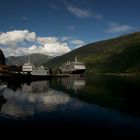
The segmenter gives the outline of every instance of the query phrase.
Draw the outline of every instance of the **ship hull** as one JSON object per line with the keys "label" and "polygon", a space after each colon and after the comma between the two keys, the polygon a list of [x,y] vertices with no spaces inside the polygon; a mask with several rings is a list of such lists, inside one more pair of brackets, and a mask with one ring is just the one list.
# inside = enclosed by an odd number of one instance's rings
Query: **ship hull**
{"label": "ship hull", "polygon": [[67,74],[84,74],[85,70],[86,69],[81,69],[79,70],[69,70],[65,71],[67,70],[63,71],[62,72],[62,73]]}
{"label": "ship hull", "polygon": [[49,79],[53,76],[51,75],[38,75],[24,74],[15,74],[11,75],[0,75],[1,82],[2,81],[12,81],[10,80],[15,81],[19,81],[17,82],[21,81],[22,82],[36,80],[42,80]]}
{"label": "ship hull", "polygon": [[51,75],[30,75],[30,79],[33,80],[41,80],[50,79],[51,77]]}
{"label": "ship hull", "polygon": [[70,73],[72,74],[82,74],[86,71],[84,70],[75,70]]}

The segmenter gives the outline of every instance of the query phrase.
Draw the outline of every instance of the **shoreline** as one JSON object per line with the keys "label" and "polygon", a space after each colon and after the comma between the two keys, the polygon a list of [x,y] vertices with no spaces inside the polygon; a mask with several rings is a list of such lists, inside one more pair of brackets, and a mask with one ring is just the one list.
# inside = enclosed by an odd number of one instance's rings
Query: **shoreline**
{"label": "shoreline", "polygon": [[[112,76],[110,75],[115,76],[140,76],[140,73],[95,73],[92,75],[109,75]],[[87,73],[86,75],[91,75],[91,73]]]}

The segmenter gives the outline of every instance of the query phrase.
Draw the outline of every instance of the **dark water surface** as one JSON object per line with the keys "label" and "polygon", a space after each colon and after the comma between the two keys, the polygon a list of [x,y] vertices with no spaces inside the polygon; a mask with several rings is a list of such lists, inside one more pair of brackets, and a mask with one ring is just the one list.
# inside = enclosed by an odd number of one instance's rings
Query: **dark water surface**
{"label": "dark water surface", "polygon": [[79,77],[59,78],[43,81],[37,81],[25,83],[21,83],[14,81],[5,82],[1,82],[0,89],[0,124],[1,130],[4,130],[5,132],[14,131],[28,131],[35,133],[39,132],[63,134],[94,135],[104,135],[123,136],[128,137],[133,136],[140,137],[140,77],[130,77],[108,76],[88,76],[86,77]]}

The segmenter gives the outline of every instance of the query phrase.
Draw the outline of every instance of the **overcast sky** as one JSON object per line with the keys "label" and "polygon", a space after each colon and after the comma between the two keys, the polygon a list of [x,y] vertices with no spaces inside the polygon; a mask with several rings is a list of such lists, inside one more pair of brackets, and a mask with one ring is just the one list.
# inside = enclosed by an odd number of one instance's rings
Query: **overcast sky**
{"label": "overcast sky", "polygon": [[3,51],[6,56],[16,55],[15,56],[28,54],[33,53],[41,53],[54,56],[61,55],[70,51],[74,49],[82,46],[89,43],[115,37],[128,33],[134,32],[140,30],[140,0],[0,0],[0,47]]}

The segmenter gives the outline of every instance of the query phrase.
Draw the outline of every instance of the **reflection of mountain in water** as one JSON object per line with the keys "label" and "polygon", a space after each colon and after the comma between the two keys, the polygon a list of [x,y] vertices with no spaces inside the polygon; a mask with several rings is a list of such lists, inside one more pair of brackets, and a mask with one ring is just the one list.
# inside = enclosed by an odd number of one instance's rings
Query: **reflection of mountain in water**
{"label": "reflection of mountain in water", "polygon": [[7,99],[7,103],[3,106],[2,113],[6,114],[6,116],[21,117],[32,115],[37,112],[48,111],[50,112],[56,110],[56,108],[60,105],[64,105],[68,103],[70,99],[70,97],[62,92],[59,92],[49,88],[48,83],[48,81],[40,81],[36,82],[32,82],[30,85],[24,84],[20,88],[15,91],[11,89],[7,88],[3,91],[3,94],[6,99]]}
{"label": "reflection of mountain in water", "polygon": [[1,83],[0,88],[0,113],[2,109],[2,106],[6,103],[7,99],[3,96],[3,92],[7,86],[6,85],[6,84]]}
{"label": "reflection of mountain in water", "polygon": [[4,96],[0,96],[0,112],[1,112],[3,104],[5,104],[7,100],[7,99],[4,98]]}

